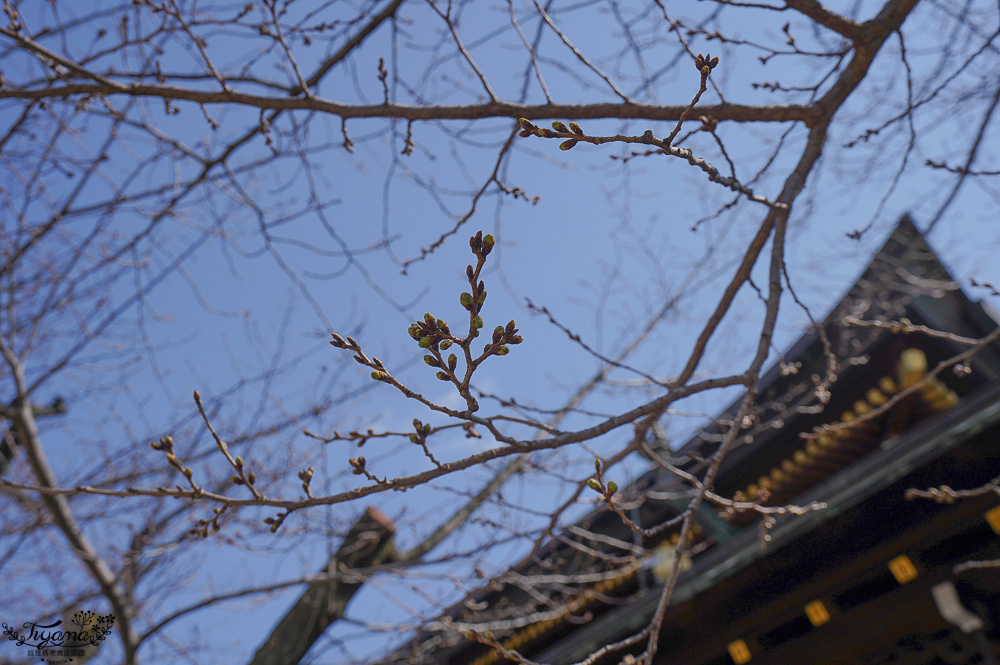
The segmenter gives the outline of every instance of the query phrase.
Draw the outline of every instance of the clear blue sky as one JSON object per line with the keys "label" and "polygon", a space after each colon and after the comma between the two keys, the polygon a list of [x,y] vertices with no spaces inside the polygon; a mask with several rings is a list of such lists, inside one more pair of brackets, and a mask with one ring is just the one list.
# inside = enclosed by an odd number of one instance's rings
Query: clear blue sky
{"label": "clear blue sky", "polygon": [[[414,124],[414,154],[400,157],[406,124],[372,120],[348,122],[356,153],[343,151],[339,118],[311,117],[306,171],[297,156],[271,161],[261,136],[232,158],[240,189],[223,179],[185,200],[135,258],[148,281],[190,247],[183,269],[156,283],[146,302],[42,389],[40,401],[64,394],[71,408],[67,418],[45,424],[43,436],[63,484],[93,483],[129,462],[151,467],[163,462],[146,444],[172,432],[182,458],[212,446],[189,397],[195,388],[207,399],[222,436],[233,440],[319,403],[328,409],[239,451],[262,476],[265,492],[297,497],[296,471],[315,464],[314,492],[333,493],[359,484],[346,463],[358,450],[343,442],[325,446],[300,434],[357,428],[406,430],[414,416],[441,425],[326,343],[332,331],[353,335],[401,379],[436,401],[457,405],[455,396],[422,364],[405,328],[426,311],[457,325],[470,235],[481,228],[500,241],[487,270],[486,330],[515,318],[526,342],[479,371],[476,388],[546,409],[556,409],[599,365],[543,318],[527,311],[526,300],[544,306],[596,350],[613,356],[662,300],[682,293],[677,309],[629,362],[655,377],[675,373],[765,210],[749,203],[692,230],[693,223],[731,198],[685,163],[659,156],[613,161],[627,149],[582,145],[562,153],[554,141],[520,138],[501,172],[504,183],[541,197],[536,205],[487,192],[472,219],[440,249],[402,274],[400,265],[450,227],[494,167],[497,151],[511,128],[509,119]],[[976,70],[955,81],[955,104],[920,117],[913,129],[922,139],[885,203],[910,130],[902,122],[850,150],[842,147],[897,112],[906,95],[897,42],[892,42],[831,133],[829,154],[812,175],[792,217],[788,269],[798,294],[818,318],[841,296],[904,211],[925,228],[955,177],[923,166],[925,159],[958,161],[981,111]],[[364,506],[378,505],[399,523],[401,548],[413,543],[491,473],[483,469],[423,489],[293,515],[278,538],[260,529],[267,511],[244,510],[215,537],[197,544],[139,592],[148,600],[139,629],[208,596],[316,572]],[[393,98],[413,104],[412,88],[437,103],[474,103],[482,96],[478,81],[449,49],[443,25],[423,4],[413,3],[400,10],[400,54],[394,55],[386,25],[317,88],[317,95],[345,102],[376,103],[383,97],[375,65],[384,56],[394,78]],[[552,11],[564,31],[636,100],[650,103],[688,103],[698,84],[695,68],[684,62],[641,91],[638,82],[679,56],[675,39],[665,35],[662,18],[638,1],[624,11],[642,56],[617,58],[623,29],[602,3],[568,14]],[[142,653],[146,662],[184,663],[178,644],[208,644],[198,662],[245,663],[301,589],[221,604],[177,620]],[[996,183],[972,178],[929,238],[958,279],[999,282]],[[522,509],[489,506],[480,515],[525,530],[540,521],[535,513],[567,492],[557,475],[585,478],[594,455],[616,449],[626,431],[582,447],[539,456],[551,468],[511,482],[503,498]],[[470,3],[462,6],[461,35],[501,98],[520,101],[527,59],[515,34],[496,33],[507,21],[507,5]],[[351,605],[349,615],[359,621],[406,622],[406,608],[447,605],[458,596],[445,574],[466,570],[448,562],[407,577],[377,577]],[[788,96],[754,89],[751,83],[778,80],[788,87],[814,80],[816,64],[779,56],[762,65],[751,46],[731,54],[714,41],[694,40],[691,48],[723,56],[714,78],[730,102],[775,103]],[[221,127],[213,132],[197,105],[179,104],[181,114],[165,116],[162,103],[145,99],[128,110],[200,152],[213,154],[259,119],[253,110],[206,107]],[[133,182],[114,180],[156,149],[148,133],[124,127],[105,174],[77,202],[103,200],[115,184],[132,192],[191,176],[201,165],[179,155],[150,163]],[[615,101],[615,94],[548,33],[543,42],[542,68],[554,99],[561,102]],[[763,310],[755,293],[746,288],[709,349],[705,372],[736,370],[755,343]],[[804,20],[730,8],[711,27],[753,42],[781,46],[785,19],[802,46],[819,48]],[[783,127],[721,124],[718,132],[745,182],[764,164]],[[52,575],[25,563],[26,577],[5,580],[14,617],[53,610],[62,595],[57,585],[84,571]],[[152,503],[83,499],[74,507],[108,512],[87,531],[101,548],[121,547]],[[346,662],[386,648],[390,641],[344,621],[313,651],[317,663]],[[945,36],[934,31],[940,19],[931,9],[913,15],[904,28],[911,67],[925,77]],[[623,410],[657,394],[631,373],[618,371],[582,408],[602,414]],[[379,476],[422,470],[427,462],[409,442],[372,441],[361,451]],[[208,30],[209,48],[221,70],[231,74],[247,63],[255,43],[246,27]],[[730,392],[684,401],[665,425],[680,440],[733,397]],[[786,137],[789,147],[755,188],[773,197],[798,153],[805,132],[797,127]],[[95,114],[63,148],[85,155],[103,142],[109,122]],[[504,530],[479,523],[431,557],[502,539]],[[127,237],[156,210],[156,200],[121,210],[108,228]],[[807,316],[786,300],[775,346],[783,349],[805,330]],[[669,133],[662,123],[589,121],[587,133]],[[198,68],[197,55],[167,39],[160,62],[166,73]],[[444,434],[434,440],[434,453],[451,460],[490,444]],[[287,82],[280,52],[252,59],[254,72]],[[294,47],[305,72],[343,41]],[[667,3],[691,25],[716,9],[711,3]],[[524,552],[524,540],[494,549],[482,565],[498,567]],[[106,297],[121,303],[136,286],[126,265]],[[721,167],[725,160],[704,134],[688,144]],[[977,165],[996,165],[996,130],[989,130]],[[228,475],[221,456],[192,463],[197,473]],[[49,175],[45,184],[54,200],[67,195],[75,182]],[[67,222],[67,234],[83,237],[96,218],[84,215]],[[25,18],[33,28],[53,19],[41,3]],[[324,21],[347,17],[351,9],[336,4],[322,8]],[[8,75],[38,67],[31,57],[18,55]],[[643,469],[636,461],[615,471],[620,484]],[[516,2],[525,30],[534,35],[538,20]],[[110,2],[58,7],[63,18]],[[283,118],[274,129],[280,144],[291,117],[304,123],[302,114]],[[532,77],[525,101],[544,100]],[[872,222],[860,242],[845,235]],[[271,380],[240,385],[241,378],[265,375]],[[79,32],[74,53],[91,48]],[[110,643],[102,660],[112,663],[117,647]],[[270,247],[263,242],[259,224],[269,225]],[[210,516],[208,505],[194,509],[193,517]],[[593,421],[581,414],[565,427]],[[66,316],[66,335],[80,323]],[[703,103],[720,99],[710,88]],[[839,11],[857,3],[830,3]]]}

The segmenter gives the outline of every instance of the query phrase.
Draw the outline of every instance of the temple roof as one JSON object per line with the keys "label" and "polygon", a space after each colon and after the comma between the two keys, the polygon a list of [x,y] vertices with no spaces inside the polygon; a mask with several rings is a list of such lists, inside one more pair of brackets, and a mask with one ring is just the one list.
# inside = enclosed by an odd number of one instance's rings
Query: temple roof
{"label": "temple roof", "polygon": [[[999,325],[989,309],[965,295],[908,216],[904,216],[851,288],[825,319],[805,332],[761,378],[753,421],[722,463],[713,489],[718,495],[768,506],[824,504],[826,509],[762,520],[760,512],[703,504],[695,518],[696,526],[663,631],[672,632],[671,648],[661,648],[663,662],[717,662],[696,657],[705,640],[687,631],[701,613],[715,621],[731,622],[731,604],[747,603],[749,588],[762,600],[770,592],[774,603],[810,584],[810,570],[848,525],[875,514],[888,521],[881,538],[856,537],[848,551],[860,560],[887,542],[905,538],[906,527],[891,511],[908,511],[895,485],[910,482],[963,446],[982,446],[982,433],[1000,424],[1000,346],[994,343],[955,363],[971,341],[985,337]],[[448,615],[455,621],[481,622],[506,618],[509,629],[496,632],[501,643],[541,662],[576,662],[599,647],[644,628],[656,606],[659,569],[677,541],[676,527],[645,539],[642,546],[656,555],[618,565],[589,561],[565,541],[580,538],[569,529],[561,542],[552,542],[537,558],[561,556],[565,567],[559,572],[593,581],[564,594],[560,611],[541,612],[530,622],[512,620],[525,615],[526,593],[510,587],[481,593],[474,606],[456,607]],[[649,441],[652,468],[619,495],[636,503],[632,518],[644,526],[661,524],[684,511],[693,489],[675,471],[699,475],[730,426],[738,400],[687,442],[675,450],[653,436]],[[487,665],[504,660],[494,651],[466,640],[432,649],[432,662]],[[609,539],[632,543],[633,535],[616,514],[602,506],[578,521],[578,531],[601,534]],[[731,639],[717,663],[739,662],[744,646],[748,657],[794,639],[802,625],[801,610],[788,629],[769,628],[791,638],[759,637],[771,646]],[[958,466],[968,482],[987,482],[983,465]],[[773,591],[763,570],[782,573],[786,582]],[[796,555],[789,546],[809,535],[809,553]],[[567,619],[586,615],[586,630]],[[852,612],[846,601],[827,603]],[[539,573],[530,565],[521,574]]]}

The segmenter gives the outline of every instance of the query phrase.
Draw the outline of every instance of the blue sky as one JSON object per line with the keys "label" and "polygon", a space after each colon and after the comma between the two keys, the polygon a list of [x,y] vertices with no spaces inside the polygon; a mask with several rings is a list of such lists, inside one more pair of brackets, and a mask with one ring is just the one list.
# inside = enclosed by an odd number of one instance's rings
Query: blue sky
{"label": "blue sky", "polygon": [[[694,168],[659,155],[623,161],[624,147],[582,145],[563,153],[554,141],[519,138],[500,172],[504,183],[541,198],[534,204],[489,190],[468,223],[433,254],[402,272],[401,265],[451,227],[490,172],[513,123],[508,119],[414,124],[414,154],[402,157],[405,122],[350,120],[355,153],[344,151],[339,117],[286,113],[274,126],[277,146],[303,152],[274,160],[260,135],[230,159],[238,187],[223,176],[186,197],[149,239],[105,272],[74,271],[88,300],[51,324],[55,339],[37,351],[37,373],[101,311],[94,302],[124,303],[141,283],[149,296],[39,389],[38,402],[65,395],[71,413],[44,426],[43,436],[63,484],[95,483],[127,466],[161,470],[162,459],[146,444],[173,433],[182,459],[213,448],[189,395],[200,390],[222,435],[232,440],[294,417],[294,424],[240,449],[270,494],[298,495],[296,471],[315,465],[314,493],[333,493],[359,484],[346,462],[359,452],[345,441],[324,445],[300,434],[357,428],[406,430],[414,417],[443,425],[327,344],[330,331],[353,335],[407,384],[443,404],[457,399],[424,365],[405,328],[428,311],[458,327],[469,236],[481,228],[499,239],[486,271],[486,330],[515,318],[526,342],[485,364],[474,383],[481,391],[556,410],[600,364],[525,304],[544,306],[600,354],[615,355],[663,300],[678,297],[677,306],[629,363],[658,378],[676,372],[765,210],[747,202],[692,228],[732,198]],[[934,217],[956,176],[924,167],[925,160],[960,162],[994,83],[989,66],[965,70],[915,118],[912,130],[920,140],[892,190],[911,127],[901,121],[849,149],[844,146],[904,109],[907,92],[898,43],[890,40],[866,81],[837,118],[825,156],[796,206],[790,228],[788,269],[797,293],[817,318],[827,313],[905,211],[924,229]],[[410,492],[292,515],[277,538],[260,521],[274,511],[242,510],[215,538],[192,544],[139,590],[148,601],[139,625],[152,625],[175,609],[212,595],[316,572],[365,505],[378,505],[398,522],[401,547],[412,544],[493,472],[484,468]],[[351,103],[379,103],[383,94],[375,66],[382,57],[391,71],[391,96],[400,102],[475,103],[483,97],[477,77],[450,49],[443,23],[422,4],[403,5],[395,37],[385,25],[317,88],[320,96]],[[697,87],[697,73],[645,2],[623,10],[639,50],[619,57],[625,32],[605,4],[555,5],[552,14],[569,37],[639,102],[687,104]],[[102,223],[100,241],[113,248],[126,242],[202,165],[175,150],[165,159],[149,131],[122,126],[101,176],[90,181],[73,206],[106,200],[116,185],[131,193],[162,186],[164,190],[108,217],[84,213],[68,219],[52,258],[56,261]],[[608,454],[628,435],[623,431],[583,446],[540,455],[541,469],[512,480],[503,493],[507,506],[486,506],[480,523],[432,554],[432,558],[502,540],[507,528],[530,530],[567,490],[566,478],[586,479],[594,454]],[[213,662],[245,663],[301,588],[223,604],[178,619],[142,653],[147,662],[184,662],[183,644],[204,644]],[[999,282],[996,179],[970,178],[929,239],[958,279]],[[506,3],[461,5],[460,35],[502,99],[543,101],[533,77],[524,85],[528,57],[509,25]],[[831,60],[776,56],[763,65],[754,46],[730,48],[694,36],[691,48],[723,57],[713,77],[728,101],[758,104],[803,97],[753,87],[754,82],[777,81],[788,87],[810,82]],[[348,615],[357,621],[410,622],[406,607],[430,614],[459,596],[448,576],[467,572],[468,560],[429,567],[417,577],[379,576],[353,602]],[[113,97],[109,103],[200,153],[214,154],[260,119],[252,109],[206,106],[220,128],[213,131],[197,105],[180,103],[178,115],[165,115],[162,102]],[[762,167],[780,139],[787,145],[755,188],[773,196],[802,146],[805,129],[722,123],[717,131],[744,182]],[[903,26],[916,99],[930,94],[920,83],[939,65],[948,72],[975,48],[974,24],[941,62],[942,11],[927,3]],[[5,569],[15,616],[52,611],[73,581],[86,586],[68,554],[58,574],[27,559]],[[539,51],[546,84],[559,102],[615,101],[616,95],[548,32]],[[745,288],[709,349],[703,372],[720,373],[738,368],[754,346],[763,309],[755,293]],[[834,43],[795,16],[728,8],[710,27],[735,38],[782,47],[785,20],[804,49]],[[292,80],[280,52],[252,55],[260,45],[246,25],[204,28],[219,69],[233,75],[243,66],[271,80]],[[105,552],[120,548],[154,508],[153,502],[80,499],[74,508],[103,515],[87,531]],[[387,648],[385,636],[344,621],[313,652],[314,663],[347,662]],[[624,410],[659,393],[620,370],[581,407],[598,415]],[[406,441],[375,441],[361,451],[380,477],[427,468],[420,451]],[[72,117],[79,134],[59,138],[62,153],[85,161],[106,139],[110,121],[97,100],[94,113]],[[684,401],[664,424],[681,441],[734,397],[726,391]],[[26,208],[26,219],[41,219],[76,186],[52,165],[39,175],[47,191]],[[173,36],[162,44],[161,66],[168,73],[200,68],[197,54]],[[340,28],[295,51],[305,72],[342,43],[350,28]],[[581,123],[590,134],[670,132],[664,123],[600,120]],[[774,347],[784,349],[804,331],[808,317],[786,299]],[[490,444],[445,433],[434,439],[434,453],[451,460]],[[524,538],[488,550],[479,563],[496,571],[525,551]],[[16,54],[4,76],[21,82],[42,70],[32,55]],[[669,5],[690,26],[713,14],[712,2]],[[228,475],[223,458],[211,455],[191,463],[199,477]],[[725,161],[710,137],[701,133],[687,144],[720,167]],[[976,166],[996,169],[996,130],[989,128]],[[62,47],[77,55],[97,50],[82,29]],[[349,17],[352,7],[303,3],[329,20]],[[176,537],[211,509],[199,505],[168,531]],[[50,9],[38,4],[25,19],[32,28],[54,20]],[[832,9],[870,16],[872,3],[831,3]],[[634,459],[614,472],[620,484],[643,470]],[[523,28],[538,30],[530,7],[515,3]],[[678,58],[682,61],[642,91],[640,81]],[[113,6],[95,2],[58,8],[64,14]],[[301,144],[287,137],[292,123],[308,122]],[[33,547],[59,547],[57,535],[35,535]],[[216,2],[211,9],[236,15],[238,7]],[[6,160],[5,188],[19,181]],[[93,19],[113,30],[119,15]],[[167,537],[155,556],[174,556]],[[872,224],[860,242],[846,235]],[[581,413],[565,427],[594,422]],[[301,415],[318,403],[322,415]],[[711,88],[702,102],[720,101]],[[97,65],[124,65],[108,57]]]}

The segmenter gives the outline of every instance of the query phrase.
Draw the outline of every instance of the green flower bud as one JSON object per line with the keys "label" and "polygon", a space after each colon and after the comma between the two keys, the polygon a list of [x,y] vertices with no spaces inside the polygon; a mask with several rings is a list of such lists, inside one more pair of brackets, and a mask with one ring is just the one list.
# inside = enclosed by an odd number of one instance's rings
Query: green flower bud
{"label": "green flower bud", "polygon": [[449,378],[448,374],[442,371],[440,371],[436,373],[436,377],[440,380],[445,381],[449,380]]}
{"label": "green flower bud", "polygon": [[576,139],[568,139],[560,144],[559,148],[564,151],[572,149],[579,141]]}
{"label": "green flower bud", "polygon": [[419,348],[428,348],[434,343],[434,338],[430,336],[425,336],[419,340]]}
{"label": "green flower bud", "polygon": [[574,122],[569,122],[569,129],[575,134],[582,136],[584,133],[580,125]]}
{"label": "green flower bud", "polygon": [[439,361],[434,357],[430,355],[425,355],[423,358],[424,362],[429,366],[434,367],[440,367]]}
{"label": "green flower bud", "polygon": [[705,77],[709,76],[711,72],[711,70],[707,65],[703,67],[702,67],[700,71],[702,76]]}
{"label": "green flower bud", "polygon": [[420,327],[416,324],[412,324],[408,329],[408,334],[414,339],[419,339],[420,335]]}
{"label": "green flower bud", "polygon": [[453,352],[448,359],[448,368],[453,371],[457,365],[457,357]]}
{"label": "green flower bud", "polygon": [[599,490],[599,484],[596,479],[592,478],[587,481],[587,486],[591,489],[596,491]]}
{"label": "green flower bud", "polygon": [[491,251],[495,244],[495,237],[491,234],[487,234],[483,239],[483,255],[486,256]]}
{"label": "green flower bud", "polygon": [[453,343],[449,340],[445,339],[440,342],[439,346],[440,350],[447,350],[452,344]]}
{"label": "green flower bud", "polygon": [[481,316],[477,315],[472,319],[472,324],[474,328],[480,329],[484,326],[484,322]]}
{"label": "green flower bud", "polygon": [[383,380],[384,376],[381,372],[380,372],[376,370],[372,371],[370,375],[373,380],[379,381]]}
{"label": "green flower bud", "polygon": [[419,437],[415,434],[410,434],[408,438],[413,443],[418,443],[419,441]]}
{"label": "green flower bud", "polygon": [[569,129],[563,122],[559,121],[553,121],[551,124],[552,128],[561,133],[568,133]]}
{"label": "green flower bud", "polygon": [[607,488],[609,492],[609,493],[613,494],[617,492],[618,488],[617,484],[615,481],[611,481],[607,483]]}
{"label": "green flower bud", "polygon": [[506,346],[501,346],[496,352],[497,357],[498,356],[503,356],[507,355],[510,351],[510,349]]}
{"label": "green flower bud", "polygon": [[471,294],[467,292],[462,292],[460,296],[460,302],[463,307],[467,309],[471,309],[473,302],[473,298]]}

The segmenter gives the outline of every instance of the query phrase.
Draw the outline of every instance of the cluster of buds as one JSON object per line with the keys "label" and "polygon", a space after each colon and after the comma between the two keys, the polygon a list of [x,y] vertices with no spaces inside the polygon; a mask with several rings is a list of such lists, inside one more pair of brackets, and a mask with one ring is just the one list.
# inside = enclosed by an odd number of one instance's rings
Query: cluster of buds
{"label": "cluster of buds", "polygon": [[484,260],[492,250],[495,245],[495,237],[491,234],[483,235],[482,231],[478,231],[476,235],[470,237],[470,247],[473,253],[479,258]]}
{"label": "cluster of buds", "polygon": [[587,480],[587,487],[598,492],[608,499],[618,491],[618,487],[615,481],[609,481],[605,484],[603,476],[603,463],[599,458],[595,458],[595,464],[596,476]]}
{"label": "cluster of buds", "polygon": [[344,337],[336,333],[331,333],[333,338],[329,343],[336,348],[346,349],[355,353],[354,358],[356,362],[365,366],[377,368],[371,372],[372,379],[379,381],[387,381],[390,377],[388,371],[377,357],[373,357],[369,360],[362,351],[360,346],[352,337],[348,336]]}
{"label": "cluster of buds", "polygon": [[[561,121],[554,121],[551,123],[552,129],[538,127],[525,118],[519,118],[519,123],[522,128],[518,136],[525,137],[535,135],[544,138],[564,138],[567,136],[584,136],[584,132],[578,123],[573,122],[565,123]],[[559,145],[561,150],[568,150],[574,147],[578,143],[578,139],[574,138],[570,138]]]}
{"label": "cluster of buds", "polygon": [[331,333],[333,338],[329,343],[336,348],[341,348],[358,352],[360,348],[357,342],[350,336],[343,337],[336,333]]}
{"label": "cluster of buds", "polygon": [[711,72],[719,63],[719,57],[713,57],[709,54],[703,55],[699,54],[695,60],[696,67],[703,77],[709,76]]}
{"label": "cluster of buds", "polygon": [[502,356],[507,355],[510,351],[508,344],[513,345],[522,343],[523,338],[515,333],[519,332],[513,319],[505,326],[498,326],[493,330],[492,342],[484,346],[484,352],[491,353],[498,356]]}
{"label": "cluster of buds", "polygon": [[190,467],[185,467],[175,454],[174,449],[172,436],[168,435],[159,439],[159,441],[151,443],[151,447],[155,450],[165,452],[168,463],[181,472],[189,481],[192,477],[193,473]]}
{"label": "cluster of buds", "polygon": [[276,532],[280,527],[288,515],[288,511],[284,511],[277,513],[276,517],[268,517],[264,518],[263,522],[269,525],[269,528],[272,533]]}
{"label": "cluster of buds", "polygon": [[415,433],[409,435],[409,440],[413,443],[421,445],[425,444],[427,436],[431,433],[432,427],[428,424],[423,424],[420,420],[415,418],[413,422]]}
{"label": "cluster of buds", "polygon": [[312,499],[312,495],[310,485],[314,471],[314,467],[310,466],[308,469],[299,472],[298,475],[299,479],[302,480],[302,487],[308,497]]}
{"label": "cluster of buds", "polygon": [[[255,484],[256,477],[254,471],[250,471],[244,476],[246,481],[239,475],[235,475],[231,476],[232,483],[236,485],[243,485],[248,484],[252,486]],[[244,461],[241,456],[237,456],[234,461],[235,469],[243,476]]]}
{"label": "cluster of buds", "polygon": [[359,456],[359,458],[350,458],[349,463],[352,467],[352,473],[355,475],[361,475],[366,474],[366,460],[364,456]]}
{"label": "cluster of buds", "polygon": [[423,357],[424,363],[433,368],[447,369],[447,371],[438,371],[436,377],[440,380],[447,381],[450,377],[449,372],[453,374],[457,366],[458,359],[455,353],[451,353],[446,360],[443,358],[439,358],[432,355],[426,355]]}
{"label": "cluster of buds", "polygon": [[5,13],[10,21],[7,27],[11,32],[18,33],[24,28],[24,24],[17,10],[11,6],[10,0],[5,0],[3,8]]}
{"label": "cluster of buds", "polygon": [[426,313],[423,320],[412,324],[408,329],[409,336],[418,342],[419,347],[425,349],[445,350],[451,346],[453,337],[446,321],[435,318],[431,313]]}
{"label": "cluster of buds", "polygon": [[196,527],[189,530],[189,534],[199,536],[203,538],[207,538],[209,534],[209,529],[216,532],[221,529],[221,525],[219,519],[226,509],[226,506],[219,506],[213,509],[214,516],[210,519],[198,519],[196,523]]}

